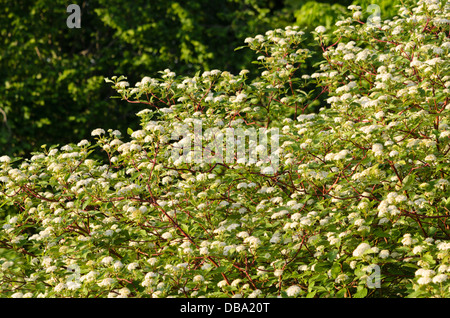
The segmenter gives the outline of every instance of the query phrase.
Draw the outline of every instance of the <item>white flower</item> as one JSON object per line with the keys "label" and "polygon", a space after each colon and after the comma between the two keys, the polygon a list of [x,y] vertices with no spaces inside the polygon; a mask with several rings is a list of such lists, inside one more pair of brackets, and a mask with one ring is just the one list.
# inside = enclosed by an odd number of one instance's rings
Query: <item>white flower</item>
{"label": "white flower", "polygon": [[448,279],[448,275],[446,274],[439,274],[432,278],[433,283],[441,283],[447,280]]}
{"label": "white flower", "polygon": [[358,19],[362,16],[362,12],[361,11],[357,11],[353,14],[353,18],[356,19]]}
{"label": "white flower", "polygon": [[11,261],[5,261],[2,265],[2,270],[6,270],[7,269],[13,265],[15,264]]}
{"label": "white flower", "polygon": [[417,281],[419,285],[425,285],[430,283],[431,282],[431,278],[427,276],[423,277],[420,277]]}
{"label": "white flower", "polygon": [[437,248],[440,250],[445,251],[449,249],[450,249],[450,242],[442,242],[438,244],[437,243]]}
{"label": "white flower", "polygon": [[204,277],[201,275],[196,275],[195,277],[194,275],[193,281],[196,282],[200,282],[204,281]]}
{"label": "white flower", "polygon": [[398,26],[394,28],[392,34],[395,35],[400,34],[403,30],[401,26]]}
{"label": "white flower", "polygon": [[286,294],[290,297],[294,297],[301,293],[301,288],[297,285],[293,285],[286,289]]}
{"label": "white flower", "polygon": [[231,231],[235,229],[241,225],[237,223],[234,223],[230,225],[226,228],[227,231]]}
{"label": "white flower", "polygon": [[236,236],[244,239],[248,237],[249,235],[249,233],[245,231],[244,231],[237,233]]}
{"label": "white flower", "polygon": [[131,292],[127,287],[125,287],[121,288],[118,292],[119,292],[119,295],[115,296],[118,298],[127,298],[128,296]]}
{"label": "white flower", "polygon": [[256,298],[263,293],[262,292],[262,291],[258,289],[255,290],[247,296],[249,297],[247,298]]}
{"label": "white flower", "polygon": [[441,58],[437,57],[435,58],[434,58],[430,60],[425,61],[425,63],[431,66],[435,65],[439,63],[441,63],[444,61]]}
{"label": "white flower", "polygon": [[361,243],[353,252],[353,256],[358,257],[362,256],[364,253],[370,249],[370,245],[366,243]]}
{"label": "white flower", "polygon": [[418,254],[422,252],[423,251],[425,247],[423,246],[416,246],[413,248],[413,252],[414,254]]}
{"label": "white flower", "polygon": [[[73,150],[73,149],[70,145],[66,145],[62,147],[61,148],[62,151],[66,151],[68,152]],[[95,131],[94,129],[93,133]],[[103,132],[104,134],[104,129]],[[98,130],[97,128],[96,130]]]}
{"label": "white flower", "polygon": [[69,282],[67,282],[67,289],[71,290],[75,290],[81,288],[81,284],[79,282],[71,281]]}
{"label": "white flower", "polygon": [[243,93],[239,93],[241,94],[238,94],[234,100],[231,102],[236,103],[243,102],[247,97],[247,95]]}
{"label": "white flower", "polygon": [[56,285],[54,289],[57,292],[59,292],[66,288],[68,286],[64,283],[60,283]]}
{"label": "white flower", "polygon": [[431,155],[427,155],[424,160],[427,161],[436,161],[437,158],[436,157],[434,154],[429,154]]}
{"label": "white flower", "polygon": [[248,187],[247,183],[243,182],[242,182],[237,185],[237,189],[246,188]]}
{"label": "white flower", "polygon": [[227,286],[227,284],[226,280],[222,280],[216,285],[220,288],[224,288],[223,287]]}
{"label": "white flower", "polygon": [[333,159],[337,161],[344,159],[350,152],[349,150],[345,149],[343,150],[342,150],[335,154]]}
{"label": "white flower", "polygon": [[270,240],[270,244],[271,243],[275,244],[280,242],[281,238],[280,232],[279,234],[278,232],[274,234]]}
{"label": "white flower", "polygon": [[121,261],[115,261],[113,266],[115,270],[116,269],[120,269],[124,266],[123,265]]}
{"label": "white flower", "polygon": [[245,69],[244,69],[240,71],[239,75],[242,76],[243,76],[249,73],[249,70]]}
{"label": "white flower", "polygon": [[262,169],[261,172],[263,174],[271,175],[274,174],[274,169],[271,167],[266,167]]}
{"label": "white flower", "polygon": [[231,286],[236,287],[240,284],[242,280],[240,279],[235,279],[231,284]]}
{"label": "white flower", "polygon": [[94,129],[91,133],[92,136],[100,136],[101,134],[105,134],[105,133],[104,129],[98,128],[96,129]]}
{"label": "white flower", "polygon": [[103,279],[99,284],[98,282],[98,286],[102,287],[106,287],[111,286],[114,282],[115,280],[112,278],[107,278]]}
{"label": "white flower", "polygon": [[276,269],[274,272],[274,276],[278,277],[282,276],[283,272],[283,270],[281,269]]}
{"label": "white flower", "polygon": [[118,87],[123,89],[129,86],[129,83],[125,81],[121,81],[117,83],[117,85]]}
{"label": "white flower", "polygon": [[411,237],[411,234],[405,234],[403,237],[402,241],[401,241],[403,245],[410,245],[414,242],[413,241]]}
{"label": "white flower", "polygon": [[299,265],[298,268],[299,271],[304,271],[308,270],[308,265]]}
{"label": "white flower", "polygon": [[89,145],[89,141],[85,139],[82,140],[76,145],[80,147],[84,146]]}
{"label": "white flower", "polygon": [[315,31],[318,33],[324,33],[326,30],[327,29],[323,26],[319,26],[315,28]]}
{"label": "white flower", "polygon": [[341,101],[345,101],[350,99],[354,96],[350,93],[347,93],[343,94],[340,98]]}
{"label": "white flower", "polygon": [[384,117],[385,115],[386,114],[382,111],[378,111],[380,112],[375,113],[375,118],[380,119]]}
{"label": "white flower", "polygon": [[376,143],[372,145],[372,151],[374,152],[375,156],[377,156],[382,155],[383,145],[379,143]]}
{"label": "white flower", "polygon": [[13,224],[17,222],[18,218],[19,217],[16,216],[12,217],[9,221],[10,224]]}
{"label": "white flower", "polygon": [[108,257],[104,257],[101,261],[102,264],[110,264],[113,260],[114,259],[110,256],[106,256]]}
{"label": "white flower", "polygon": [[354,10],[358,11],[361,10],[361,6],[353,5],[351,5],[347,7],[349,11],[350,10]]}
{"label": "white flower", "polygon": [[259,246],[261,242],[260,239],[254,236],[250,236],[244,239],[244,243],[249,243],[251,247],[255,248]]}
{"label": "white flower", "polygon": [[395,197],[395,202],[397,202],[398,203],[407,201],[407,197],[406,196],[402,194],[403,195],[399,195]]}
{"label": "white flower", "polygon": [[138,263],[132,262],[134,263],[130,263],[127,267],[128,271],[129,269],[130,271],[135,269],[138,268],[139,264],[138,266]]}
{"label": "white flower", "polygon": [[50,273],[54,272],[57,268],[57,267],[53,265],[54,266],[51,266],[46,269],[46,273]]}
{"label": "white flower", "polygon": [[152,264],[152,266],[156,264],[158,260],[158,259],[153,257],[151,259],[150,257],[147,261],[151,266]]}
{"label": "white flower", "polygon": [[388,250],[381,250],[379,253],[379,257],[383,259],[387,258],[387,256],[388,258],[390,254]]}
{"label": "white flower", "polygon": [[85,275],[80,277],[80,281],[82,282],[84,281],[91,282],[95,280],[95,278],[98,274],[98,273],[94,271],[90,271],[89,273]]}
{"label": "white flower", "polygon": [[415,276],[421,276],[421,278],[423,278],[422,282],[419,282],[419,284],[426,284],[430,282],[431,282],[431,275],[432,277],[435,273],[435,271],[433,270],[425,269],[421,268],[417,270],[416,269]]}
{"label": "white flower", "polygon": [[390,157],[394,157],[398,155],[399,153],[400,152],[394,150],[390,152],[389,155]]}
{"label": "white flower", "polygon": [[334,245],[339,243],[341,241],[340,238],[337,238],[333,236],[332,236],[328,238],[328,240],[330,243],[330,245]]}
{"label": "white flower", "polygon": [[5,155],[0,157],[0,162],[5,162],[7,163],[11,161],[11,158],[9,156]]}
{"label": "white flower", "polygon": [[348,279],[348,275],[344,274],[340,274],[340,275],[336,277],[335,282],[338,283],[344,282],[344,281]]}
{"label": "white flower", "polygon": [[343,56],[344,61],[345,60],[353,60],[355,59],[355,55],[353,53],[349,53]]}
{"label": "white flower", "polygon": [[150,77],[146,76],[142,78],[141,82],[142,84],[146,84],[152,82],[152,79]]}

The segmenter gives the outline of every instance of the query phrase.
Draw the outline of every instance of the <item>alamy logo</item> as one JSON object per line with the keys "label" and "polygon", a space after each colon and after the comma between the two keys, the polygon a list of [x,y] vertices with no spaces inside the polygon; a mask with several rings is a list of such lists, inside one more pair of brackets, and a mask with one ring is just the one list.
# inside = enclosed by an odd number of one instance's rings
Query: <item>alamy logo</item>
{"label": "alamy logo", "polygon": [[380,27],[381,25],[381,15],[380,13],[381,11],[379,6],[375,4],[372,4],[367,7],[367,12],[371,12],[372,14],[368,17],[367,21],[367,25],[370,27]]}
{"label": "alamy logo", "polygon": [[70,4],[67,8],[66,12],[71,13],[68,17],[66,21],[66,24],[68,28],[81,28],[81,10],[79,5],[75,4]]}
{"label": "alamy logo", "polygon": [[367,287],[370,288],[381,288],[381,279],[380,274],[381,274],[379,265],[373,264],[369,266],[368,267],[366,270],[368,273],[372,273],[367,277]]}
{"label": "alamy logo", "polygon": [[186,123],[174,128],[176,128],[172,134],[172,140],[177,140],[172,145],[172,150],[171,157],[175,165],[183,162],[190,163],[214,163],[255,165],[261,168],[261,173],[266,174],[274,174],[278,170],[279,160],[279,133],[278,128],[265,129],[267,128],[239,127],[218,128],[218,127],[209,128],[203,131],[202,126],[202,120],[196,120],[192,121],[193,131]]}

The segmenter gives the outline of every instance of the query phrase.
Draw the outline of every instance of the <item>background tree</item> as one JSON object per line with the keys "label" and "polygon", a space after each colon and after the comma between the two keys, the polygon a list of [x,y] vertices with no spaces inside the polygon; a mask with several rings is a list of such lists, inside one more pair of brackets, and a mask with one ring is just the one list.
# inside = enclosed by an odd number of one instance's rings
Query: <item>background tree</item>
{"label": "background tree", "polygon": [[[0,43],[0,121],[0,154],[27,156],[44,144],[62,144],[88,136],[90,131],[98,126],[122,130],[128,127],[139,127],[134,115],[141,107],[136,105],[125,106],[110,99],[111,93],[103,84],[103,77],[118,74],[130,74],[128,79],[132,84],[145,75],[155,75],[158,71],[168,68],[177,73],[192,75],[199,70],[224,69],[237,73],[242,68],[250,69],[250,77],[257,66],[251,63],[255,55],[248,50],[241,50],[230,56],[230,52],[242,45],[245,38],[275,28],[294,23],[306,28],[319,24],[331,27],[351,1],[323,1],[225,0],[169,1],[162,0],[126,2],[115,0],[78,1],[82,11],[81,28],[70,29],[66,27],[68,1],[58,0],[20,0],[14,1],[0,0],[2,11],[0,15],[1,36]],[[311,70],[319,59],[319,55],[306,65]],[[382,14],[386,15],[384,4],[394,2],[378,0],[383,9]],[[321,49],[312,45],[311,50]]]}

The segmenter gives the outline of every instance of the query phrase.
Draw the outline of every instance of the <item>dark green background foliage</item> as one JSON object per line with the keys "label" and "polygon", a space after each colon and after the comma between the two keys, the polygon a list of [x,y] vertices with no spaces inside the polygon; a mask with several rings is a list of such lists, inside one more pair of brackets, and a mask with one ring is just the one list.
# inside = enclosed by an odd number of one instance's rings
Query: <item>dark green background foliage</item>
{"label": "dark green background foliage", "polygon": [[[243,44],[245,38],[275,28],[296,24],[309,30],[319,25],[332,27],[339,16],[350,13],[346,8],[353,1],[251,0],[198,0],[194,1],[144,0],[127,1],[117,0],[76,1],[50,0],[0,0],[0,99],[0,154],[26,156],[44,144],[65,144],[87,138],[92,130],[99,127],[118,129],[124,133],[128,127],[137,127],[138,123],[135,113],[143,106],[135,106],[110,98],[112,93],[109,85],[104,84],[103,78],[118,74],[133,74],[128,80],[132,86],[144,76],[156,77],[158,71],[168,68],[180,75],[192,76],[197,71],[214,69],[227,70],[235,73],[244,68],[251,70],[255,75],[255,66],[250,62],[254,57],[250,50],[233,50]],[[67,14],[66,9],[70,3],[77,3],[82,9],[81,28],[69,29],[66,25]],[[394,4],[401,1],[374,0],[381,8],[382,18],[387,18],[395,12]],[[364,7],[368,5],[370,0],[354,1]]]}

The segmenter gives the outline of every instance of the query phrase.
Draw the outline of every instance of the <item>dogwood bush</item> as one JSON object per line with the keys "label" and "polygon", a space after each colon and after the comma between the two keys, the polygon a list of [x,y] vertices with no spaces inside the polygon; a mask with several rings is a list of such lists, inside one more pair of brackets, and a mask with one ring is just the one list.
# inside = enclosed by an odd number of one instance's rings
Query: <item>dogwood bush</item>
{"label": "dogwood bush", "polygon": [[[3,205],[16,205],[19,213],[4,219],[0,236],[0,245],[7,257],[0,259],[0,291],[6,297],[406,297],[450,297],[449,165],[450,7],[447,1],[427,0],[400,8],[398,16],[390,21],[362,22],[362,9],[357,6],[348,7],[353,17],[338,22],[334,37],[319,25],[313,33],[323,50],[323,62],[315,74],[303,74],[302,65],[311,54],[304,44],[304,33],[296,27],[272,30],[245,40],[263,70],[256,80],[248,81],[246,69],[237,74],[216,70],[206,71],[193,77],[181,77],[166,69],[158,78],[145,77],[133,86],[123,76],[107,79],[123,100],[143,105],[140,130],[128,131],[128,138],[118,131],[99,128],[92,132],[92,138],[60,147],[53,146],[24,160],[1,156],[0,186]],[[247,142],[247,149],[271,153],[270,160],[222,160],[216,147],[226,143],[228,129],[247,129],[264,128],[263,138],[278,141],[263,148]],[[314,84],[329,95],[319,113],[308,113],[308,107],[317,97],[306,89]],[[92,151],[100,151],[106,155],[105,160],[93,159]],[[195,133],[194,128],[200,122],[203,133]],[[195,139],[198,148],[190,147]]]}

